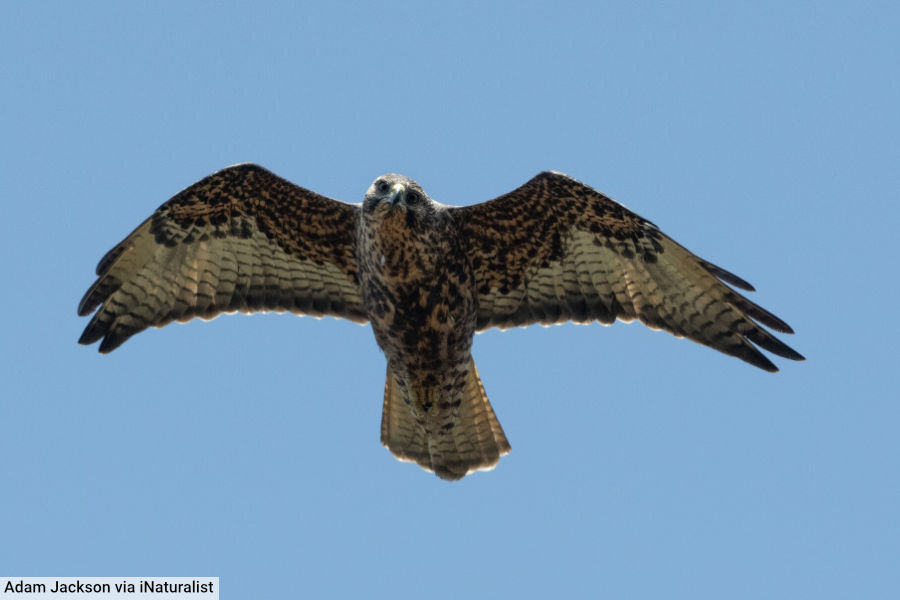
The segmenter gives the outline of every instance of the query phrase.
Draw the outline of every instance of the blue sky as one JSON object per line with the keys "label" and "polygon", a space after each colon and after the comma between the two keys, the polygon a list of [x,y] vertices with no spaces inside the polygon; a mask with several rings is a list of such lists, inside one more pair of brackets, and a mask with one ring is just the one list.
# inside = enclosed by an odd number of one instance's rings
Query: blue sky
{"label": "blue sky", "polygon": [[[2,197],[6,227],[0,242],[4,263],[0,461],[3,575],[219,575],[224,597],[411,597],[810,598],[889,598],[900,588],[900,403],[897,396],[897,268],[900,15],[894,3],[396,3],[7,3],[0,28]],[[787,341],[809,359],[803,364],[779,359],[775,376],[708,349],[634,324],[492,331],[476,337],[474,352],[486,389],[514,450],[496,469],[450,484],[392,457],[378,442],[385,362],[367,326],[287,315],[231,316],[144,332],[107,357],[75,343],[85,323],[74,311],[100,257],[168,197],[212,171],[248,160],[323,194],[355,203],[381,172],[407,173],[441,203],[470,204],[500,195],[544,169],[563,170],[623,202],[692,250],[755,284],[754,299],[795,327]]]}

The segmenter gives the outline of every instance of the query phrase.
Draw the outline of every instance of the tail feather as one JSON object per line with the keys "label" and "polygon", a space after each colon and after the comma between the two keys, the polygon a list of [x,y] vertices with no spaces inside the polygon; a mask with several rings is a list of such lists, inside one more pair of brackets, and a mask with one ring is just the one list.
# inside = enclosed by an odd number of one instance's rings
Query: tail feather
{"label": "tail feather", "polygon": [[475,470],[485,470],[493,468],[502,456],[510,452],[510,446],[487,398],[474,362],[470,360],[458,385],[417,386],[409,384],[393,372],[389,363],[386,381],[381,436],[382,443],[400,460],[415,462],[425,469],[434,472],[443,479],[456,480]]}
{"label": "tail feather", "polygon": [[388,365],[385,390],[381,430],[381,442],[401,461],[411,461],[424,466],[430,464],[430,456],[428,452],[427,439],[424,427],[419,426],[412,414],[412,409],[404,383],[396,378]]}

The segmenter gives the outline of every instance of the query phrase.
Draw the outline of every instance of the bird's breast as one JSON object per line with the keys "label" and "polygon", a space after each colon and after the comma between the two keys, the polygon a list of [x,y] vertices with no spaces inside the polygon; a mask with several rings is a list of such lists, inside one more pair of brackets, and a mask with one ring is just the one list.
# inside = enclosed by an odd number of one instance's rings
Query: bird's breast
{"label": "bird's breast", "polygon": [[476,307],[474,281],[469,263],[456,239],[436,231],[417,234],[410,231],[383,227],[361,240],[359,261],[364,303],[377,340],[392,364],[403,366],[411,371],[435,370],[469,355],[476,322]]}

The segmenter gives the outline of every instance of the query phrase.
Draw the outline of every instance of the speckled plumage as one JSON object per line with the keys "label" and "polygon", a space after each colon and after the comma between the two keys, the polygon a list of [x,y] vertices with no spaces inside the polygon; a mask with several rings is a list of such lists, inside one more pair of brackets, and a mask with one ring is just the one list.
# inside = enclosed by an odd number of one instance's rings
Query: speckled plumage
{"label": "speckled plumage", "polygon": [[95,313],[79,341],[85,345],[101,340],[100,352],[110,352],[141,329],[196,317],[211,318],[223,312],[286,311],[315,316],[330,315],[370,324],[388,361],[381,440],[399,459],[413,461],[447,479],[458,479],[474,470],[492,468],[510,447],[487,398],[470,352],[475,332],[491,327],[634,319],[709,346],[771,372],[778,369],[755,346],[793,360],[803,358],[760,326],[791,334],[788,325],[727,286],[753,291],[747,282],[687,251],[652,224],[591,188],[561,173],[543,172],[519,188],[491,201],[465,207],[443,206],[431,200],[417,183],[398,174],[376,178],[361,204],[346,204],[308,191],[254,165],[239,165],[217,172],[175,195],[99,262],[96,280],[79,304],[79,315]]}

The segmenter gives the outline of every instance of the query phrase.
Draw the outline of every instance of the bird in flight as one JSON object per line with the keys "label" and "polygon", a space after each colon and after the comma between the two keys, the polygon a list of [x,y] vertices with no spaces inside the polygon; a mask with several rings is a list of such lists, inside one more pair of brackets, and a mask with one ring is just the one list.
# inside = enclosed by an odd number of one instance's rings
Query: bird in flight
{"label": "bird in flight", "polygon": [[772,373],[778,369],[759,349],[796,361],[804,358],[762,327],[793,334],[788,324],[734,290],[754,291],[748,282],[686,250],[651,223],[591,187],[559,172],[542,172],[517,189],[489,201],[465,207],[446,206],[433,201],[415,181],[398,174],[381,175],[371,184],[361,204],[347,204],[304,189],[252,163],[225,168],[176,194],[99,261],[96,280],[79,303],[78,315],[93,315],[80,338],[81,345],[100,341],[99,351],[106,354],[146,327],[234,312],[286,311],[318,317],[328,315],[371,324],[378,344],[388,360],[380,440],[400,460],[411,461],[447,480],[458,480],[473,471],[493,468],[511,448],[488,400],[471,354],[474,334],[487,328],[635,320],[708,346]]}

